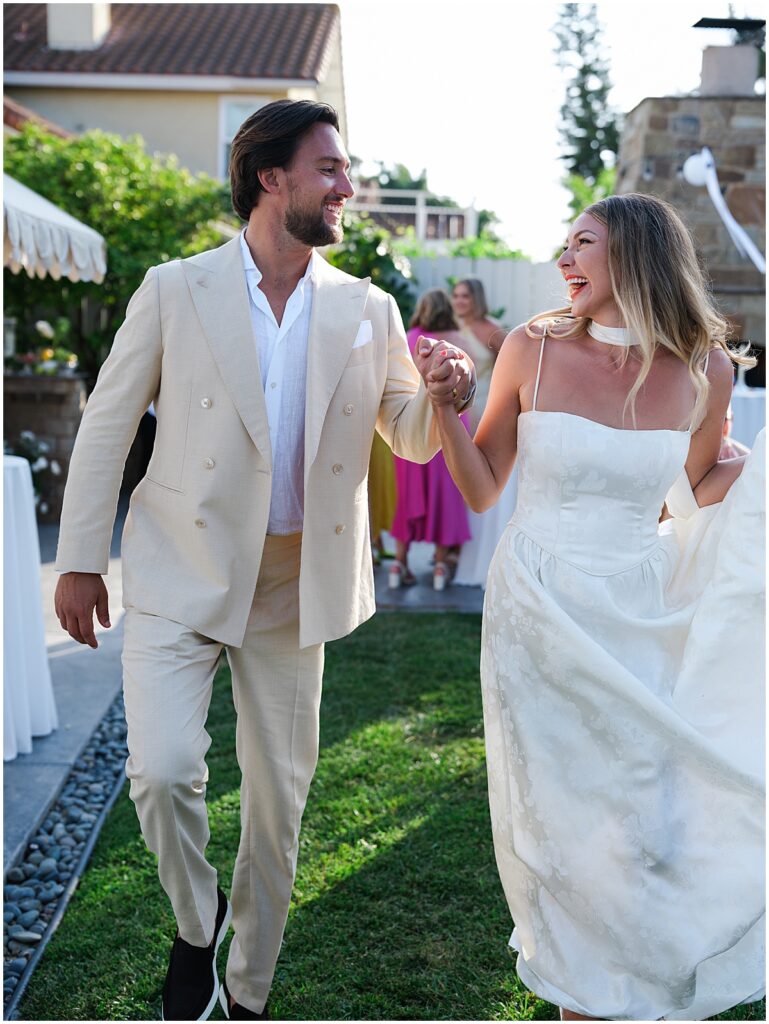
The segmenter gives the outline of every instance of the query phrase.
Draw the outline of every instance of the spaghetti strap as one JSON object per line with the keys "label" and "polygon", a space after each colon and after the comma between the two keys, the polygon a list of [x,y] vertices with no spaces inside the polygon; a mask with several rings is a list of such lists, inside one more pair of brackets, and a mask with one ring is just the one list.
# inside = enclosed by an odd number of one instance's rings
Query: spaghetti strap
{"label": "spaghetti strap", "polygon": [[533,400],[532,411],[536,411],[536,404],[540,379],[545,340],[547,336],[547,327],[546,323],[543,327],[543,333],[541,342],[539,359],[534,391]]}

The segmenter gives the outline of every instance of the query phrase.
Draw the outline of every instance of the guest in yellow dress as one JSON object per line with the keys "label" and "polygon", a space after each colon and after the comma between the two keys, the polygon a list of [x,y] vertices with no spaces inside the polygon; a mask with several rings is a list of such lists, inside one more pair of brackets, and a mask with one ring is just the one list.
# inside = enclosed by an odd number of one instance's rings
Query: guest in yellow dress
{"label": "guest in yellow dress", "polygon": [[381,564],[381,559],[386,556],[382,539],[382,532],[390,530],[395,512],[397,496],[393,456],[390,448],[377,432],[375,432],[370,457],[368,481],[369,493],[370,529],[373,559],[375,565]]}

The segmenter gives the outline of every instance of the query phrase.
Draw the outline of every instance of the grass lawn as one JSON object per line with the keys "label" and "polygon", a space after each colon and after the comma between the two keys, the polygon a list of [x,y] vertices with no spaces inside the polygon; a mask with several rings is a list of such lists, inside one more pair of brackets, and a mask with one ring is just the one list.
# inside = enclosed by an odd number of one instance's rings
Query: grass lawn
{"label": "grass lawn", "polygon": [[[382,614],[342,641],[327,646],[321,725],[321,756],[304,817],[294,898],[270,1000],[273,1019],[326,1020],[436,1020],[557,1019],[555,1008],[533,997],[518,982],[507,943],[511,925],[495,866],[488,819],[478,669],[480,616]],[[168,903],[158,883],[154,859],[145,849],[126,788],[102,832],[89,867],[21,1003],[22,1020],[113,1020],[160,1019],[160,993],[175,925]],[[209,755],[208,803],[212,837],[207,853],[228,891],[239,834],[239,779],[234,753],[234,719],[228,670],[222,666],[217,674],[208,727],[213,740]],[[766,1019],[763,1002],[723,1015],[721,1019]],[[223,971],[229,936],[218,958]],[[223,1017],[218,1004],[211,1019]]]}

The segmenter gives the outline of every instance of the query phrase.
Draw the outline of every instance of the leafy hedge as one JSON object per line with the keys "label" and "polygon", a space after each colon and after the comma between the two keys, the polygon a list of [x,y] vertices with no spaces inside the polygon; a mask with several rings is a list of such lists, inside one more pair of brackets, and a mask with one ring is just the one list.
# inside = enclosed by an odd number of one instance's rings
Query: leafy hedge
{"label": "leafy hedge", "polygon": [[394,248],[391,234],[364,215],[348,216],[345,220],[343,241],[324,254],[331,264],[358,278],[370,277],[373,283],[394,297],[405,323],[413,312],[416,295],[416,287],[411,276],[409,261]]}
{"label": "leafy hedge", "polygon": [[[49,134],[36,124],[27,123],[20,134],[5,139],[5,172],[100,233],[106,240],[108,271],[102,284],[33,279],[5,271],[6,315],[18,318],[18,349],[38,343],[33,322],[41,317],[51,319],[63,314],[71,319],[70,347],[77,353],[81,369],[95,376],[124,317],[126,305],[150,266],[201,251],[221,243],[221,236],[211,222],[231,214],[228,187],[203,174],[195,175],[178,165],[177,157],[149,155],[139,135],[129,139],[95,130],[67,139]],[[80,315],[84,298],[102,309],[94,325]]]}

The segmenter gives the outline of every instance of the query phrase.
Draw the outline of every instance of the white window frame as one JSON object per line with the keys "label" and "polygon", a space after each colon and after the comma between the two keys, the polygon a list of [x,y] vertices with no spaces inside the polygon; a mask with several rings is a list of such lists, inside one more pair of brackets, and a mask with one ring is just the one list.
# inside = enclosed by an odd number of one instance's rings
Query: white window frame
{"label": "white window frame", "polygon": [[218,138],[217,166],[219,179],[223,181],[228,177],[228,171],[225,160],[225,147],[232,142],[232,137],[228,137],[226,129],[228,107],[235,105],[247,105],[251,107],[253,112],[273,101],[274,97],[262,95],[224,95],[219,97]]}

